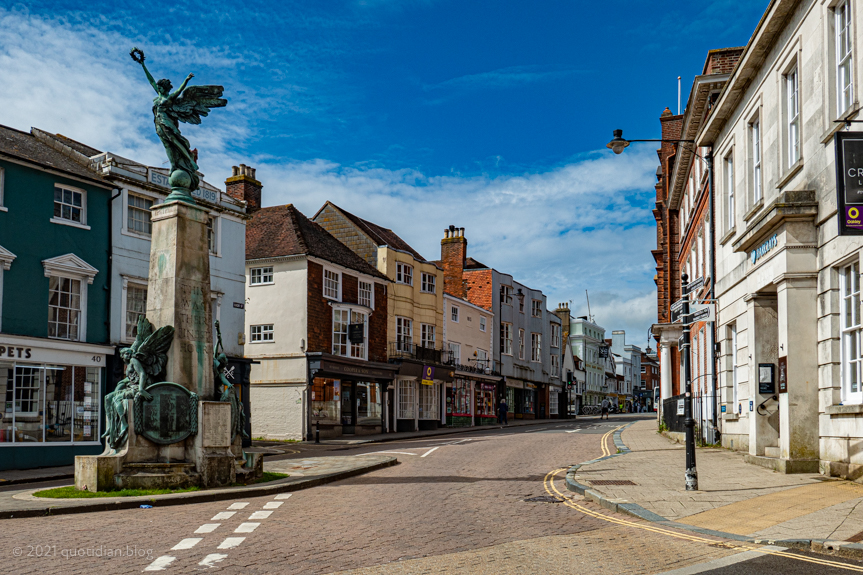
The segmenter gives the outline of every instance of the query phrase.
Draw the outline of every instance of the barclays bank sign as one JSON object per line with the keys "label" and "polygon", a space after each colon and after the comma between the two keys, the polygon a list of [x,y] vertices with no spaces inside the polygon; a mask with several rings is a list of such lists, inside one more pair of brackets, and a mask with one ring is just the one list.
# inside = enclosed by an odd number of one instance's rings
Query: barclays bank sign
{"label": "barclays bank sign", "polygon": [[770,251],[778,245],[778,239],[776,234],[773,235],[762,244],[750,252],[750,257],[752,264],[754,264]]}

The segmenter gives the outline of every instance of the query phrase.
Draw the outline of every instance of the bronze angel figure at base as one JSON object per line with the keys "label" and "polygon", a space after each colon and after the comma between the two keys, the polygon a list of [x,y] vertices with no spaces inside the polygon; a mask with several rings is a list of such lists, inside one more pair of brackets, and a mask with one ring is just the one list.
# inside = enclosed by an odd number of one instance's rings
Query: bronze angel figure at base
{"label": "bronze angel figure at base", "polygon": [[125,373],[126,377],[118,383],[116,389],[105,396],[106,430],[102,437],[107,438],[107,444],[111,449],[118,450],[125,444],[128,432],[126,409],[126,401],[140,394],[147,402],[153,398],[146,390],[150,384],[164,380],[164,371],[167,360],[167,353],[173,341],[174,327],[167,325],[156,330],[146,317],[142,316],[138,320],[136,340],[131,347],[120,349],[120,355],[126,365]]}
{"label": "bronze angel figure at base", "polygon": [[194,86],[187,86],[194,74],[189,74],[177,90],[172,91],[172,83],[167,78],[155,81],[144,63],[145,58],[142,50],[134,47],[130,53],[133,60],[141,65],[149,82],[157,94],[153,101],[154,122],[157,134],[162,142],[171,165],[170,183],[173,191],[168,197],[167,201],[179,200],[194,203],[190,193],[198,188],[200,182],[196,155],[192,150],[189,141],[180,134],[179,123],[201,124],[201,116],[207,116],[211,108],[225,107],[228,100],[221,98],[224,88],[216,85]]}

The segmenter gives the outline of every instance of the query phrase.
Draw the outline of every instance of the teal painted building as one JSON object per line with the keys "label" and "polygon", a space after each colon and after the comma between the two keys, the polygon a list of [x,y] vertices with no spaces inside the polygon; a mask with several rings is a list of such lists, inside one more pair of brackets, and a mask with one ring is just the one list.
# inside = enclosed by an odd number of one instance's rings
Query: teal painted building
{"label": "teal painted building", "polygon": [[112,185],[93,172],[30,134],[0,125],[0,402],[0,469],[22,469],[73,464],[75,455],[101,453],[102,414],[108,363],[115,351],[109,344],[109,324]]}

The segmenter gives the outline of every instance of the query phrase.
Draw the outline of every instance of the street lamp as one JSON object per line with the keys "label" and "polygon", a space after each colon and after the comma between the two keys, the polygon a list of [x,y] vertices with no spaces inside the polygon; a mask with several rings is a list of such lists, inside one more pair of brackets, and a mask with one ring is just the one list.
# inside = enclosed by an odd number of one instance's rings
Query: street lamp
{"label": "street lamp", "polygon": [[617,154],[621,154],[625,148],[629,146],[631,142],[652,142],[675,143],[695,143],[695,140],[681,139],[668,140],[664,139],[639,139],[627,140],[622,137],[622,129],[617,129],[613,131],[613,139],[605,146]]}

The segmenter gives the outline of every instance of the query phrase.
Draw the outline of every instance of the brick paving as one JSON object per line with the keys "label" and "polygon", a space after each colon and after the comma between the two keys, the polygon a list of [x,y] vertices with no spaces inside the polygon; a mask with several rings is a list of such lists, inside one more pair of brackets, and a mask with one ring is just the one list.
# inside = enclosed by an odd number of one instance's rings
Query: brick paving
{"label": "brick paving", "polygon": [[[600,456],[599,434],[564,432],[586,422],[450,436],[444,440],[416,440],[340,450],[338,455],[362,459],[372,451],[401,451],[401,465],[292,494],[251,532],[237,535],[234,530],[269,503],[277,502],[273,496],[240,499],[249,504],[228,518],[216,520],[217,514],[229,512],[230,501],[160,508],[3,520],[4,536],[0,551],[4,573],[139,573],[159,557],[173,557],[165,572],[186,573],[203,569],[202,560],[227,573],[327,573],[354,570],[361,573],[458,572],[492,572],[486,565],[496,565],[494,573],[587,572],[602,568],[605,572],[648,573],[659,572],[735,553],[719,546],[676,539],[597,519],[561,504],[525,502],[527,498],[546,495],[543,480],[547,472]],[[105,557],[104,548],[118,546],[123,550],[144,552],[136,557]],[[218,550],[227,537],[246,537],[236,548]],[[32,557],[37,545],[48,546],[59,556]],[[182,539],[197,538],[190,549],[172,550]],[[84,550],[85,556],[63,558],[66,549]],[[102,557],[86,557],[86,550],[102,546]],[[220,523],[209,532],[194,533],[205,524]],[[288,459],[284,465],[298,465],[297,459]],[[14,557],[16,546],[25,556]]]}
{"label": "brick paving", "polygon": [[[613,501],[634,503],[668,519],[711,529],[770,539],[844,539],[858,533],[863,517],[863,486],[851,482],[828,481],[816,474],[783,474],[744,462],[740,453],[722,449],[698,449],[696,455],[700,491],[684,491],[685,447],[657,433],[655,420],[641,420],[622,431],[622,442],[632,451],[625,455],[586,465],[578,470],[575,479]],[[593,485],[592,481],[629,480],[635,485]]]}

